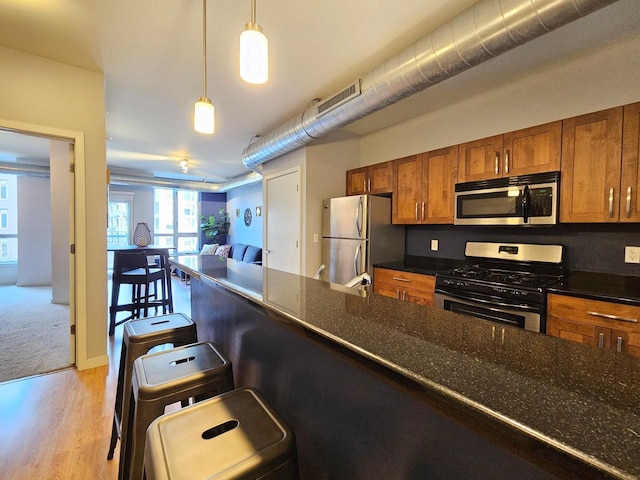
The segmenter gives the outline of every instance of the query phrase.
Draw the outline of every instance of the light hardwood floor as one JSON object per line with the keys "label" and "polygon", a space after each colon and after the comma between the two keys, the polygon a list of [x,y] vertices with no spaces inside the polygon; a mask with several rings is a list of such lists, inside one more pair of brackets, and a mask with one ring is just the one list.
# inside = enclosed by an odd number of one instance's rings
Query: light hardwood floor
{"label": "light hardwood floor", "polygon": [[[64,480],[85,480],[117,479],[119,443],[113,460],[107,460],[117,378],[120,348],[123,326],[118,326],[108,345],[109,365],[81,372],[71,368],[48,374],[30,377],[0,384],[0,479],[23,480],[57,479]],[[189,287],[173,276],[174,311],[190,315]]]}

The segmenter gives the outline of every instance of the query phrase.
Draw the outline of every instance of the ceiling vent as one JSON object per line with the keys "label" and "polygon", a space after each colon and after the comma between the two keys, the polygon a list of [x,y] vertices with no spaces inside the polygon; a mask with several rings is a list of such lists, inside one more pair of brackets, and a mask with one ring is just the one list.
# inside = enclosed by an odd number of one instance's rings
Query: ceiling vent
{"label": "ceiling vent", "polygon": [[361,82],[359,78],[358,80],[345,89],[318,104],[317,107],[317,116],[318,118],[335,108],[347,102],[361,94]]}

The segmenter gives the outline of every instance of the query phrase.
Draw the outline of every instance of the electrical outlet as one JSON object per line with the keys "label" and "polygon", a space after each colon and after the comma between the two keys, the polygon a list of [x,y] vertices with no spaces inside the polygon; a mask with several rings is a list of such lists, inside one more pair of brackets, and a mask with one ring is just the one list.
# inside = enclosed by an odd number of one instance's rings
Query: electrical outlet
{"label": "electrical outlet", "polygon": [[640,247],[634,246],[625,246],[625,263],[631,263],[640,264]]}
{"label": "electrical outlet", "polygon": [[434,251],[438,251],[439,245],[439,241],[436,239],[432,239],[431,242],[431,250]]}

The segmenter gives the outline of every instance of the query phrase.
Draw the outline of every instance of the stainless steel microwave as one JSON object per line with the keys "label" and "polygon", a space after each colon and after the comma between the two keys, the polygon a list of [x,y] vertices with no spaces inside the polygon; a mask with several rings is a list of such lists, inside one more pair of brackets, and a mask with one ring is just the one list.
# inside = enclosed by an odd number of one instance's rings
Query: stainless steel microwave
{"label": "stainless steel microwave", "polygon": [[553,225],[557,223],[560,172],[550,172],[546,173],[502,178],[483,181],[460,183],[455,185],[455,210],[454,225],[522,225],[526,226],[541,225]]}

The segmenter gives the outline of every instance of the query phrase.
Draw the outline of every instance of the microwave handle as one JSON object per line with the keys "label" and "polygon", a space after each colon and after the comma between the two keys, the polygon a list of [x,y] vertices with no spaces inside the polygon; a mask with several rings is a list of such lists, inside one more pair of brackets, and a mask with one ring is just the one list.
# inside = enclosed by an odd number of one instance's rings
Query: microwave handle
{"label": "microwave handle", "polygon": [[522,198],[522,206],[523,220],[525,224],[528,223],[529,215],[529,196],[530,190],[529,185],[525,185],[523,189]]}

